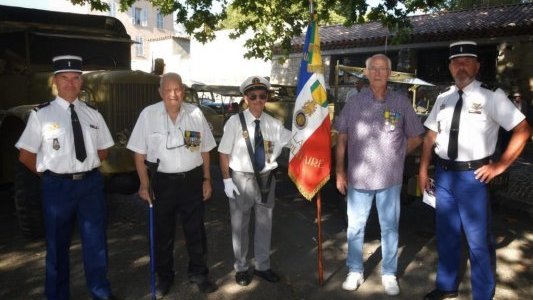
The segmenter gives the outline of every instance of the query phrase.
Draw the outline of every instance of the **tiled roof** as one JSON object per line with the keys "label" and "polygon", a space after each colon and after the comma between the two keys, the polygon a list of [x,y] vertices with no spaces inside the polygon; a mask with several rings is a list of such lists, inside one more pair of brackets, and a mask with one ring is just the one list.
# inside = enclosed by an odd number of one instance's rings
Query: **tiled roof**
{"label": "tiled roof", "polygon": [[[477,8],[467,10],[447,11],[410,17],[412,28],[410,35],[410,40],[403,43],[416,43],[453,40],[467,38],[471,39],[504,36],[529,35],[533,34],[533,3],[523,3],[525,4],[507,5]],[[379,22],[370,22],[347,27],[340,25],[325,26],[320,27],[321,49],[325,50],[334,49],[377,46],[384,44],[386,38],[391,39],[390,31]],[[293,39],[293,52],[302,51],[305,35]]]}

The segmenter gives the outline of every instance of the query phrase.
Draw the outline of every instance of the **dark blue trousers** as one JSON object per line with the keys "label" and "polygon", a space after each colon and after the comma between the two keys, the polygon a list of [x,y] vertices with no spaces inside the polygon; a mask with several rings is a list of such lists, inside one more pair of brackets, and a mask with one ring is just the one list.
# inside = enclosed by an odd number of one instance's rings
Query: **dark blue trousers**
{"label": "dark blue trousers", "polygon": [[58,177],[45,173],[42,178],[43,194],[43,206],[45,221],[47,250],[46,259],[46,270],[45,293],[48,300],[64,300],[70,298],[69,281],[69,251],[74,220],[77,220],[80,235],[82,244],[84,267],[86,282],[92,296],[104,298],[110,295],[110,285],[106,275],[108,263],[106,239],[106,231],[107,215],[102,175],[97,171],[93,171],[86,178],[79,180]]}
{"label": "dark blue trousers", "polygon": [[468,245],[471,270],[471,280],[473,300],[479,300],[492,299],[495,289],[495,245],[491,230],[491,214],[487,188],[486,184],[475,179],[474,171],[446,171],[437,165],[436,174],[436,227],[438,254],[439,254],[436,284],[437,288],[444,291],[457,291],[459,282],[459,271],[461,259],[463,232]]}

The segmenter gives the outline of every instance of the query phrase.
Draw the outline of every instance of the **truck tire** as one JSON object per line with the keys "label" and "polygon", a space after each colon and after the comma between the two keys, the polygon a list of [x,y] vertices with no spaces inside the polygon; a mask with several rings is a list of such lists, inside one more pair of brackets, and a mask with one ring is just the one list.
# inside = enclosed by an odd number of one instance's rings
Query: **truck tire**
{"label": "truck tire", "polygon": [[39,238],[44,236],[44,221],[41,196],[41,185],[39,176],[36,175],[25,167],[22,163],[16,160],[15,167],[15,178],[14,183],[15,197],[15,207],[18,219],[19,226],[22,233],[25,237],[34,238]]}

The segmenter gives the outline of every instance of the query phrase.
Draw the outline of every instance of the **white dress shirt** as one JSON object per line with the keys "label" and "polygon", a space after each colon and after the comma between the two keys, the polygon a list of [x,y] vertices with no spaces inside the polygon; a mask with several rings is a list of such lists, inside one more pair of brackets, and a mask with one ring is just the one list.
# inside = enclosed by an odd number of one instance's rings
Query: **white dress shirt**
{"label": "white dress shirt", "polygon": [[[224,132],[218,148],[219,153],[229,154],[229,166],[232,170],[242,172],[254,172],[244,137],[238,113],[229,118],[224,127]],[[259,117],[261,131],[265,145],[265,166],[261,173],[275,169],[278,165],[276,159],[281,153],[282,148],[288,146],[291,136],[291,132],[284,127],[281,121],[264,112]],[[255,118],[248,109],[243,111],[252,147],[254,147],[255,125]]]}
{"label": "white dress shirt", "polygon": [[189,171],[203,164],[201,152],[208,152],[216,146],[216,143],[209,126],[201,110],[195,105],[183,102],[175,124],[172,122],[165,108],[163,101],[161,101],[145,108],[141,113],[134,128],[128,143],[127,148],[137,153],[145,155],[148,161],[153,162],[160,160],[158,171],[164,173],[179,173]]}
{"label": "white dress shirt", "polygon": [[37,154],[37,163],[36,168],[39,173],[48,170],[57,173],[73,173],[89,171],[102,165],[96,151],[106,149],[114,145],[113,139],[101,114],[95,109],[76,99],[73,103],[81,125],[87,156],[83,163],[76,159],[69,102],[59,97],[57,97],[47,105],[42,105],[32,111],[25,129],[15,147]]}
{"label": "white dress shirt", "polygon": [[[463,103],[461,112],[458,139],[458,156],[456,161],[467,161],[483,159],[493,154],[495,150],[498,135],[498,131],[500,126],[507,130],[511,130],[526,118],[512,103],[501,89],[493,90],[478,81],[474,81],[463,89]],[[457,86],[453,86],[443,94],[439,95],[431,112],[424,124],[428,128],[437,133],[435,152],[440,158],[449,159],[447,153],[450,129],[455,105],[459,98]]]}

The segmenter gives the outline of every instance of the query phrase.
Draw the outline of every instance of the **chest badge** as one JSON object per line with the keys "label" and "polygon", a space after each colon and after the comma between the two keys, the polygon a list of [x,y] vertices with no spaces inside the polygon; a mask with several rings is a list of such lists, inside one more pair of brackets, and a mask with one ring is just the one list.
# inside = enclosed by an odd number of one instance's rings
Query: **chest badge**
{"label": "chest badge", "polygon": [[52,145],[53,149],[57,151],[58,150],[60,149],[60,145],[58,140],[59,139],[55,138],[54,137]]}
{"label": "chest badge", "polygon": [[482,112],[483,107],[481,103],[472,103],[468,111],[470,113],[481,114]]}

